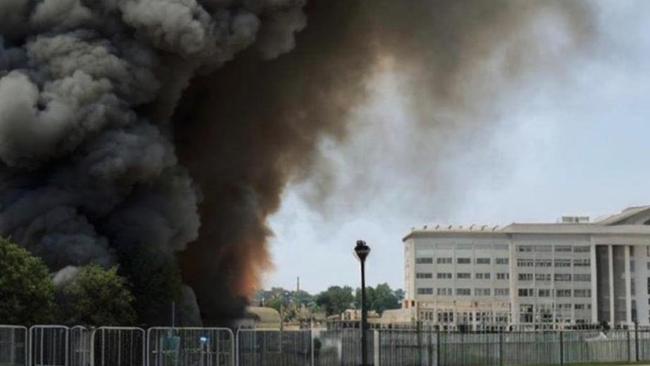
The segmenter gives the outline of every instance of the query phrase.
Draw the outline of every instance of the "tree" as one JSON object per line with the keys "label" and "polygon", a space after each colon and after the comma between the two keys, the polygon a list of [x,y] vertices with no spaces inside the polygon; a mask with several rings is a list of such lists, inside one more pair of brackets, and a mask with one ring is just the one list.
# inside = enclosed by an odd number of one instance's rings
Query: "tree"
{"label": "tree", "polygon": [[352,288],[348,286],[343,287],[337,286],[333,286],[317,295],[316,300],[316,304],[326,311],[326,315],[340,314],[345,310],[351,307],[354,302],[354,297]]}
{"label": "tree", "polygon": [[[399,291],[402,290],[393,291],[387,283],[376,285],[376,287],[366,287],[366,303],[368,306],[368,310],[373,310],[380,314],[381,314],[386,310],[400,308],[400,304]],[[361,297],[361,290],[357,289],[355,293],[355,306],[360,309]]]}
{"label": "tree", "polygon": [[105,325],[130,325],[135,322],[136,314],[133,306],[134,298],[127,286],[126,280],[117,274],[117,267],[107,270],[95,265],[90,265],[81,268],[77,275],[57,291],[61,304],[61,314],[65,324],[79,324],[100,326]]}
{"label": "tree", "polygon": [[54,297],[54,286],[48,270],[42,260],[31,255],[28,251],[5,239],[0,238],[0,323],[7,324],[18,324],[27,325],[50,322],[55,312]]}

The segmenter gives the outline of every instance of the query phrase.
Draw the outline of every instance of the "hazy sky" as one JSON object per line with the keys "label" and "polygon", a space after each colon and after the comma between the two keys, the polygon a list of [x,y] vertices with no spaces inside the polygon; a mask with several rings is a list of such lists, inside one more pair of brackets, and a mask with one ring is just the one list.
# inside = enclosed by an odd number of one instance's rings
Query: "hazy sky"
{"label": "hazy sky", "polygon": [[[332,161],[334,174],[344,177],[350,172],[368,171],[375,176],[382,172],[365,193],[362,186],[359,200],[350,199],[350,192],[333,191],[327,203],[322,206],[307,203],[303,198],[306,183],[292,186],[287,190],[282,208],[270,221],[276,235],[272,243],[272,255],[276,268],[267,275],[265,286],[295,287],[297,275],[301,277],[301,287],[311,292],[320,291],[331,285],[358,285],[358,265],[351,251],[357,238],[366,240],[372,249],[368,262],[368,281],[371,285],[387,282],[393,287],[403,287],[403,248],[401,239],[412,227],[430,223],[477,224],[507,224],[511,222],[552,221],[565,214],[585,214],[593,217],[619,211],[628,206],[650,204],[650,1],[601,0],[597,3],[600,35],[593,51],[585,58],[569,61],[566,74],[546,76],[544,80],[530,80],[513,94],[495,121],[489,122],[490,132],[469,140],[459,140],[455,146],[444,151],[444,164],[435,170],[455,187],[438,187],[427,168],[427,156],[418,156],[403,95],[395,87],[400,74],[388,73],[378,76],[369,87],[373,90],[372,100],[357,111],[350,139],[341,147],[324,141],[322,151]],[[390,163],[393,156],[412,157],[414,164],[408,167],[396,167]],[[421,189],[424,183],[430,183],[430,189]]]}

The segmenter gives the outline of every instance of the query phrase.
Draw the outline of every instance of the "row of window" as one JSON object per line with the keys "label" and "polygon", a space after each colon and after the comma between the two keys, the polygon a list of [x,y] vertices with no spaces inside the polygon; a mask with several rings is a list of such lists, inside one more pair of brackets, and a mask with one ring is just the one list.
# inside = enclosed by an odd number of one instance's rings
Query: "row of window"
{"label": "row of window", "polygon": [[[552,291],[551,289],[544,289],[522,288],[518,288],[518,297],[532,297],[536,296],[541,297],[551,297]],[[555,297],[571,297],[573,291],[573,297],[591,297],[591,289],[574,289],[576,290],[566,289],[555,289]]]}
{"label": "row of window", "polygon": [[[555,267],[571,267],[572,259],[557,259],[553,260],[549,259],[517,259],[517,267],[553,267],[553,263]],[[591,263],[589,258],[585,259],[573,259],[573,267],[589,267]]]}
{"label": "row of window", "polygon": [[[575,275],[560,273],[555,273],[553,277],[555,281],[571,281],[586,282],[591,281],[591,274],[573,274]],[[551,281],[551,274],[544,273],[535,273],[537,274],[529,273],[518,273],[518,281],[532,281],[534,277],[535,281]]]}
{"label": "row of window", "polygon": [[577,253],[586,253],[590,251],[590,246],[586,246],[580,245],[581,246],[561,245],[557,245],[553,246],[549,245],[517,245],[517,252],[550,252],[554,250],[555,252],[562,253],[572,252]]}
{"label": "row of window", "polygon": [[[454,289],[450,288],[436,288],[436,295],[441,296],[472,296],[472,288],[456,288],[454,293]],[[474,288],[474,296],[492,296],[492,288]],[[494,291],[494,296],[510,296],[509,288],[495,288]],[[434,295],[434,289],[432,288],[417,288],[417,295]]]}
{"label": "row of window", "polygon": [[520,304],[520,313],[532,313],[534,308],[537,308],[537,312],[551,311],[554,309],[560,311],[569,311],[573,309],[578,310],[590,310],[593,306],[590,304],[567,304],[540,304],[536,306],[532,304]]}
{"label": "row of window", "polygon": [[[433,257],[417,257],[416,260],[416,264],[433,264]],[[439,257],[435,259],[437,264],[453,264],[453,257]],[[475,264],[483,265],[487,265],[491,264],[491,258],[487,257],[480,257],[475,259]],[[456,264],[472,264],[472,259],[468,257],[460,257],[456,258]],[[509,258],[495,258],[495,263],[498,265],[509,265]]]}
{"label": "row of window", "polygon": [[[475,279],[484,280],[490,280],[492,277],[490,272],[483,272],[479,273],[474,274]],[[416,272],[416,279],[432,279],[434,274],[430,272]],[[436,279],[453,279],[453,274],[448,272],[440,272],[436,273]],[[471,273],[467,272],[459,272],[455,274],[457,279],[471,279]],[[509,273],[503,273],[496,273],[496,280],[509,280]]]}

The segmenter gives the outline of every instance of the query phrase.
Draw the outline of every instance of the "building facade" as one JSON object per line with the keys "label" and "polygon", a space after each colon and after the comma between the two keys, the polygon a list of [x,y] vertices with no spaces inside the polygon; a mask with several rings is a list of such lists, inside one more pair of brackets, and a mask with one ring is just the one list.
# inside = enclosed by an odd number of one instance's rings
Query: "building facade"
{"label": "building facade", "polygon": [[412,230],[403,240],[405,257],[405,293],[404,308],[409,310],[417,320],[446,329],[486,330],[491,329],[559,329],[589,326],[606,323],[610,326],[650,325],[650,206],[628,208],[620,213],[591,223],[587,217],[563,217],[559,223],[539,224],[514,224],[504,227],[472,226],[468,227],[440,226]]}

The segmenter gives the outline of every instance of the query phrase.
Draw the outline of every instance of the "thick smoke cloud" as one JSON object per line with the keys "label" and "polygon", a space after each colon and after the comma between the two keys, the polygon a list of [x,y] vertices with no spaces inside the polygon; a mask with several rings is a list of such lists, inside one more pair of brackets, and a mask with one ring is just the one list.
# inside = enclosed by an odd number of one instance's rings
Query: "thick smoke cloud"
{"label": "thick smoke cloud", "polygon": [[[118,264],[133,286],[141,319],[152,324],[164,322],[171,301],[177,301],[187,324],[199,322],[198,304],[205,324],[222,323],[239,315],[246,298],[258,284],[260,273],[270,266],[266,242],[271,233],[265,220],[278,209],[285,185],[325,168],[316,152],[324,137],[344,142],[352,111],[366,100],[368,81],[390,63],[405,76],[417,119],[412,126],[428,134],[486,124],[473,117],[489,102],[497,100],[505,80],[521,79],[532,70],[557,70],[564,59],[588,42],[589,9],[578,1],[519,2],[514,0],[478,1],[313,0],[307,4],[299,0],[3,0],[0,5],[0,231],[45,259],[60,283],[74,276],[74,267],[89,263]],[[547,48],[542,30],[551,28],[564,40],[559,48]],[[327,188],[315,195],[327,196]]]}
{"label": "thick smoke cloud", "polygon": [[[319,210],[341,175],[344,179],[348,202],[373,197],[367,190],[374,159],[384,159],[380,141],[375,155],[366,157],[369,167],[358,171],[333,172],[319,154],[322,139],[343,143],[354,120],[353,113],[369,96],[368,85],[375,76],[390,67],[401,74],[405,80],[402,92],[407,95],[414,120],[409,126],[422,141],[430,140],[413,153],[424,157],[424,169],[437,171],[438,154],[445,146],[456,143],[457,130],[481,129],[490,125],[491,108],[516,80],[524,80],[530,73],[559,72],[564,59],[583,51],[589,44],[591,25],[588,7],[577,1],[520,2],[516,1],[462,1],[325,0],[309,2],[305,9],[309,25],[296,37],[296,49],[271,61],[260,60],[256,51],[247,51],[208,77],[195,78],[175,115],[176,142],[181,160],[203,191],[204,197],[200,210],[203,223],[198,241],[188,248],[183,258],[185,277],[197,291],[199,302],[208,319],[238,312],[237,302],[222,300],[233,295],[246,296],[257,286],[260,274],[270,266],[266,241],[270,234],[267,217],[277,210],[286,184],[308,178],[315,186],[309,195]],[[381,179],[410,179],[409,177],[384,171]],[[430,186],[443,187],[442,182],[430,181]],[[415,145],[405,145],[400,148],[416,150]],[[411,165],[410,161],[400,159],[398,164]],[[314,243],[291,243],[296,246]]]}

